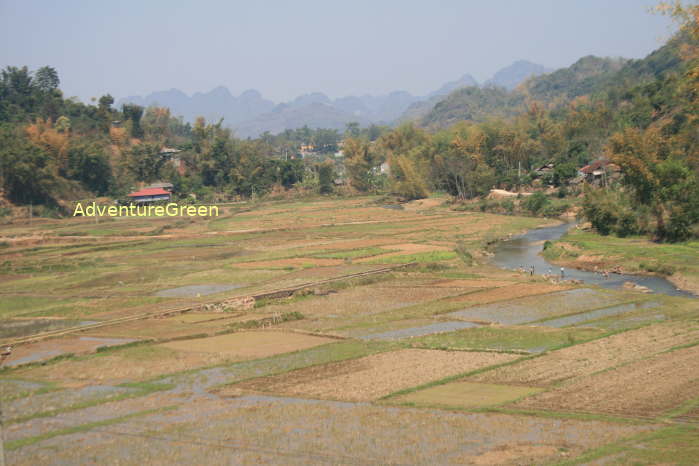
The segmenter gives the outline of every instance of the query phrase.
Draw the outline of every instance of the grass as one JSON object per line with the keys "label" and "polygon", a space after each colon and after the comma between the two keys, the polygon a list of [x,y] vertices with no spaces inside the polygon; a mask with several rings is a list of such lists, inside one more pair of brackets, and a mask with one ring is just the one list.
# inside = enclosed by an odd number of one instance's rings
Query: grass
{"label": "grass", "polygon": [[55,430],[39,435],[6,442],[5,447],[8,451],[12,451],[18,449],[38,443],[55,437],[90,431],[91,430],[99,427],[103,427],[120,423],[127,421],[133,418],[170,411],[178,408],[175,405],[161,408],[139,411],[122,416],[73,426]]}
{"label": "grass", "polygon": [[343,250],[325,253],[314,254],[312,257],[334,259],[355,259],[369,257],[387,253],[396,252],[396,250],[377,248],[379,247],[370,247],[368,248],[364,248],[348,250]]}
{"label": "grass", "polygon": [[430,251],[419,253],[391,256],[383,258],[379,257],[367,262],[371,264],[394,264],[421,263],[436,262],[453,259],[459,256],[453,251]]}
{"label": "grass", "polygon": [[600,330],[589,328],[568,328],[560,329],[539,327],[523,326],[521,327],[483,327],[471,328],[449,333],[430,335],[411,339],[411,344],[416,347],[432,349],[483,349],[539,351],[547,350],[567,344],[584,342],[593,339],[601,334]]}
{"label": "grass", "polygon": [[135,391],[124,393],[114,395],[110,394],[104,397],[80,402],[68,406],[37,412],[32,414],[3,421],[9,424],[23,423],[34,419],[46,417],[53,417],[60,414],[79,410],[96,406],[110,402],[115,402],[133,398],[137,398],[145,396],[155,392],[169,390],[175,387],[171,384],[139,383],[127,383],[120,386],[136,389]]}
{"label": "grass", "polygon": [[620,238],[611,235],[605,236],[593,232],[572,229],[551,247],[545,250],[544,255],[548,260],[568,261],[573,260],[582,255],[589,255],[600,256],[600,261],[610,268],[619,265],[626,271],[632,273],[651,273],[664,276],[672,275],[679,272],[694,286],[699,286],[699,263],[696,259],[699,255],[699,240],[676,243],[656,243],[645,237],[634,237]]}
{"label": "grass", "polygon": [[569,466],[588,463],[600,460],[606,460],[605,463],[642,465],[666,464],[681,465],[695,465],[699,454],[699,429],[695,426],[674,425],[649,433],[640,434],[597,448],[590,450],[575,458],[557,463],[560,466]]}

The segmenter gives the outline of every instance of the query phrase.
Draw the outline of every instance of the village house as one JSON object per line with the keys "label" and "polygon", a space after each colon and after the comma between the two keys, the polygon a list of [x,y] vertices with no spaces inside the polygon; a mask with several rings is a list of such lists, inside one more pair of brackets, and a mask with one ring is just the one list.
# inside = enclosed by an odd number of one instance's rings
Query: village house
{"label": "village house", "polygon": [[535,175],[539,176],[540,177],[547,174],[551,174],[553,173],[555,168],[555,164],[553,162],[549,162],[545,164],[534,170]]}
{"label": "village house", "polygon": [[620,175],[620,170],[619,166],[606,159],[599,159],[581,168],[578,172],[580,178],[587,183],[599,186],[605,186],[611,181],[617,179]]}
{"label": "village house", "polygon": [[163,147],[160,152],[160,156],[170,161],[170,162],[180,176],[184,176],[186,173],[186,166],[183,160],[179,154],[183,151],[173,148]]}
{"label": "village house", "polygon": [[133,203],[140,204],[148,204],[165,201],[170,201],[172,193],[160,187],[150,187],[148,188],[144,188],[138,191],[133,192],[127,195]]}

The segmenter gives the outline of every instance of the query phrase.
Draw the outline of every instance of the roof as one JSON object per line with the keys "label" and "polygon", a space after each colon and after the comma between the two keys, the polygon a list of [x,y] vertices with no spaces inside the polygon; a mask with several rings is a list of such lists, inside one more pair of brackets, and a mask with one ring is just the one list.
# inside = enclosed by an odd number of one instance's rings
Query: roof
{"label": "roof", "polygon": [[161,195],[170,195],[170,192],[166,191],[161,188],[146,188],[139,191],[134,192],[127,195],[129,197],[154,196]]}
{"label": "roof", "polygon": [[[592,163],[581,168],[580,171],[585,174],[591,174],[595,171],[605,167],[609,165],[614,165],[608,160],[601,159],[593,162]],[[614,168],[613,166],[609,168]]]}

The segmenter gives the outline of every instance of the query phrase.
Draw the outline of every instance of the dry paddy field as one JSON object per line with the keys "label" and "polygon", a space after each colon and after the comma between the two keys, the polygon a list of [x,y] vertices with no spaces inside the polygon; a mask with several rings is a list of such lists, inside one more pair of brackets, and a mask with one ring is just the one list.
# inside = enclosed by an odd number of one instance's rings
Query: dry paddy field
{"label": "dry paddy field", "polygon": [[470,352],[457,352],[411,349],[408,349],[374,355],[350,361],[303,369],[278,376],[253,380],[234,386],[234,389],[250,390],[297,397],[327,399],[349,401],[372,401],[400,390],[443,378],[516,359],[517,356],[506,354]]}
{"label": "dry paddy field", "polygon": [[596,412],[652,418],[668,413],[687,402],[699,399],[699,344],[691,347],[659,354],[652,357],[617,367],[586,377],[580,377],[546,392],[519,402],[517,406],[528,408],[588,412]]}
{"label": "dry paddy field", "polygon": [[601,371],[624,365],[637,360],[643,365],[648,357],[675,347],[699,341],[699,323],[684,323],[659,324],[625,332],[551,352],[540,357],[524,361],[514,365],[480,374],[472,379],[476,381],[513,384],[540,387],[549,386],[573,378],[584,378]]}
{"label": "dry paddy field", "polygon": [[[20,220],[2,226],[0,257],[0,346],[13,345],[0,370],[0,384],[6,456],[9,464],[393,464],[694,464],[699,454],[699,370],[699,307],[696,300],[556,283],[495,267],[488,260],[487,244],[551,221],[451,210],[442,198],[414,201],[399,208],[373,196],[353,198],[227,204],[219,218],[165,218],[88,221],[81,218]],[[465,248],[476,261],[459,255]]]}

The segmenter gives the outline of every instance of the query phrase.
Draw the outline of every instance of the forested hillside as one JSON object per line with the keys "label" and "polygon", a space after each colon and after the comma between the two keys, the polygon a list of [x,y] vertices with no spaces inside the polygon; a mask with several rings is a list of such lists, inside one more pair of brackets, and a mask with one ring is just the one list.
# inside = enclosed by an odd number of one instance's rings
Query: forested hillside
{"label": "forested hillside", "polygon": [[[62,97],[58,73],[48,66],[31,73],[27,68],[7,67],[0,78],[0,180],[4,198],[18,205],[39,204],[59,209],[62,201],[98,195],[118,198],[137,186],[158,180],[172,181],[180,199],[228,199],[293,188],[329,194],[347,179],[351,192],[389,192],[408,200],[425,196],[432,191],[445,191],[461,200],[485,195],[492,188],[512,189],[557,186],[562,199],[585,184],[572,184],[583,166],[601,158],[619,168],[620,179],[604,189],[587,189],[583,212],[599,231],[620,234],[648,233],[659,239],[683,239],[697,234],[696,225],[699,220],[699,131],[699,46],[698,7],[675,7],[667,11],[682,21],[677,36],[642,60],[631,60],[583,57],[570,67],[529,79],[512,91],[497,86],[459,88],[444,98],[417,124],[408,123],[394,129],[333,120],[334,129],[285,130],[276,136],[266,132],[256,139],[240,140],[220,123],[198,118],[192,126],[165,108],[126,104],[114,109],[112,96],[104,95],[90,106]],[[306,96],[300,104],[323,105],[315,94]],[[541,197],[530,211],[545,212],[546,202]],[[342,103],[350,109],[359,102],[347,101]],[[553,168],[546,173],[536,170],[545,165]]]}
{"label": "forested hillside", "polygon": [[[420,121],[421,125],[405,125],[380,138],[373,150],[380,157],[387,157],[392,165],[392,189],[408,197],[419,197],[434,189],[444,190],[461,199],[485,194],[492,186],[509,189],[529,185],[540,173],[534,170],[546,164],[556,168],[540,177],[542,182],[560,187],[562,194],[582,166],[600,158],[619,167],[621,177],[617,183],[608,183],[606,189],[587,189],[583,213],[600,232],[622,234],[650,233],[657,239],[683,239],[697,234],[696,225],[699,220],[699,47],[698,6],[683,8],[676,6],[668,11],[682,21],[679,33],[665,45],[642,60],[603,59],[585,56],[569,68],[531,79],[515,90],[466,88],[453,92]],[[359,150],[347,161],[371,159],[366,150]],[[367,184],[359,179],[357,187]],[[436,133],[429,131],[445,127]]]}

